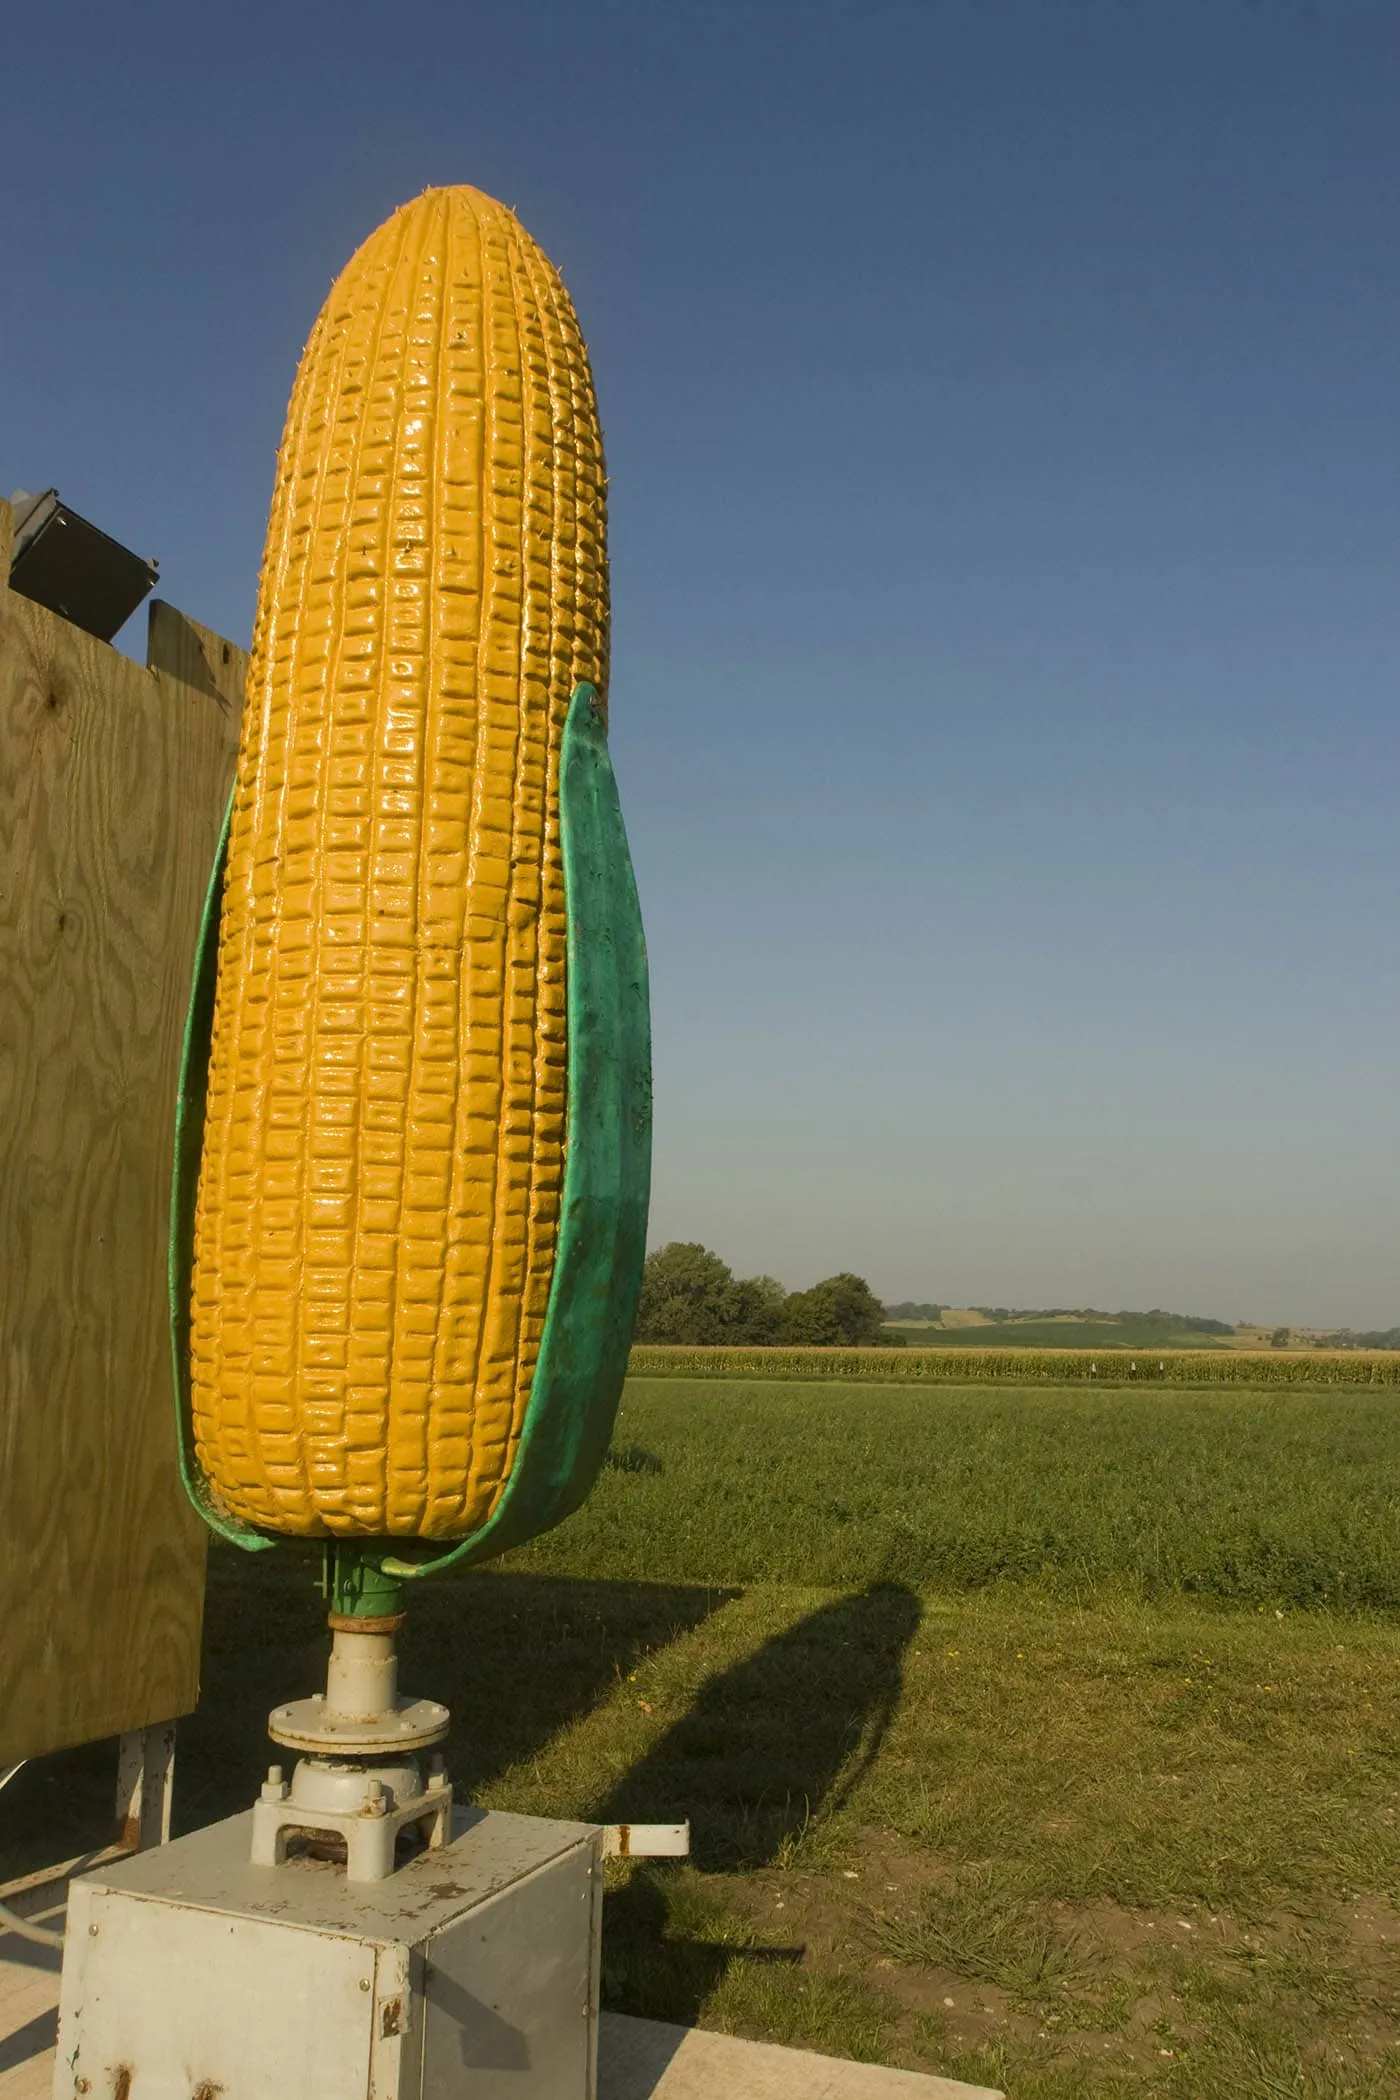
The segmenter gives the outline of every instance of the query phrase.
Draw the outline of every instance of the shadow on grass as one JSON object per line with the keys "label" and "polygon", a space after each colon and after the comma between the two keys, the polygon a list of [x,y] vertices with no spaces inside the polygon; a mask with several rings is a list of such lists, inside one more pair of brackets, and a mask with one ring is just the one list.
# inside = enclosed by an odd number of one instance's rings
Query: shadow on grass
{"label": "shadow on grass", "polygon": [[[594,1581],[489,1571],[435,1580],[413,1594],[401,1642],[401,1684],[410,1694],[444,1699],[454,1714],[449,1765],[460,1796],[470,1797],[515,1762],[533,1756],[561,1729],[593,1708],[645,1656],[695,1627],[737,1593],[730,1589]],[[270,1708],[323,1686],[329,1645],[324,1604],[314,1585],[316,1557],[293,1549],[255,1557],[215,1544],[210,1553],[199,1708],[179,1723],[173,1819],[177,1836],[249,1807],[275,1751],[265,1732]],[[116,1745],[108,1740],[44,1758],[22,1772],[0,1798],[0,1880],[107,1843],[115,1834]]]}
{"label": "shadow on grass", "polygon": [[[818,1815],[839,1809],[875,1760],[899,1702],[906,1650],[920,1620],[918,1599],[901,1585],[880,1585],[824,1606],[764,1644],[755,1654],[706,1682],[686,1715],[593,1811],[599,1822],[692,1820],[693,1864],[703,1872],[750,1870],[784,1862]],[[796,1961],[802,1950],[762,1949],[725,1914],[708,1917],[695,1881],[663,1868],[637,1867],[624,1887],[610,1891],[605,1903],[605,2001],[635,2014],[692,2024],[737,1952],[760,1961]]]}
{"label": "shadow on grass", "polygon": [[[903,1587],[888,1584],[824,1605],[703,1685],[689,1711],[593,1810],[599,1821],[693,1821],[694,1864],[704,1876],[783,1863],[814,1820],[839,1808],[877,1757],[900,1697],[905,1651],[919,1623],[918,1599]],[[453,1709],[452,1771],[462,1794],[476,1792],[601,1702],[644,1656],[690,1631],[738,1593],[731,1590],[481,1572],[435,1583],[414,1596],[401,1644],[405,1690],[444,1699]],[[175,1795],[177,1833],[247,1808],[270,1755],[265,1721],[271,1706],[323,1683],[328,1637],[307,1561],[287,1553],[255,1561],[217,1549],[210,1558],[201,1707],[180,1725]],[[606,1913],[604,2000],[631,2012],[691,2025],[735,1959],[783,1966],[802,1951],[767,1947],[697,1874],[639,1866],[626,1886],[608,1892]],[[107,1836],[115,1776],[114,1745],[100,1745],[42,1762],[6,1792],[21,1857],[0,1864],[12,1872],[54,1860]]]}

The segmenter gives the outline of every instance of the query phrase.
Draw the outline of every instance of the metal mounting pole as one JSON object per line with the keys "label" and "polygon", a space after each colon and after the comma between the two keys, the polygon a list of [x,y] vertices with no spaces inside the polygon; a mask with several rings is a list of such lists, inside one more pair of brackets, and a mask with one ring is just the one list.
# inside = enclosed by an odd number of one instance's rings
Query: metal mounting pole
{"label": "metal mounting pole", "polygon": [[331,1651],[325,1691],[273,1709],[268,1733],[276,1744],[301,1753],[289,1783],[280,1764],[271,1766],[253,1812],[251,1857],[255,1865],[280,1865],[295,1847],[343,1851],[349,1881],[382,1880],[394,1872],[402,1833],[431,1849],[449,1842],[453,1792],[441,1756],[435,1756],[425,1780],[416,1754],[443,1742],[451,1722],[448,1709],[436,1701],[400,1697],[395,1638],[404,1621],[401,1584],[384,1575],[375,1559],[351,1545],[333,1543],[327,1546],[321,1587],[330,1602]]}

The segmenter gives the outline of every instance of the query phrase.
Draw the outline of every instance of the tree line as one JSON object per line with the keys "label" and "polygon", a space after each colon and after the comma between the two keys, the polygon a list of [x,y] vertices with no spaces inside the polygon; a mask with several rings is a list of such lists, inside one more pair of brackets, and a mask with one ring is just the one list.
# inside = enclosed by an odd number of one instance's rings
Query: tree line
{"label": "tree line", "polygon": [[845,1271],[824,1279],[805,1290],[789,1293],[776,1279],[763,1275],[737,1279],[722,1258],[699,1243],[672,1242],[648,1256],[643,1275],[636,1334],[638,1342],[699,1345],[867,1345],[891,1339],[883,1332],[884,1310],[865,1279]]}

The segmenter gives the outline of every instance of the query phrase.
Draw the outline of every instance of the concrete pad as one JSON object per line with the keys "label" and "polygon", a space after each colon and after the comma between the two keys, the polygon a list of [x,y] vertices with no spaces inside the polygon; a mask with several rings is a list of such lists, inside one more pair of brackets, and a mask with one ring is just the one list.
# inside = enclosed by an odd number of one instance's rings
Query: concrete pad
{"label": "concrete pad", "polygon": [[799,2050],[604,2012],[600,2029],[598,2100],[1004,2100],[1004,2096],[951,2079],[830,2058]]}
{"label": "concrete pad", "polygon": [[[938,2077],[856,2063],[605,2012],[600,2027],[599,2100],[1002,2100],[989,2090]],[[0,2100],[49,2100],[53,2075],[61,1956],[12,1934],[0,1933]],[[47,1926],[61,1924],[62,1908],[30,1914]]]}
{"label": "concrete pad", "polygon": [[[61,1959],[58,1951],[44,1948],[10,1932],[0,1932],[0,2100],[49,2100],[53,2075]],[[62,1925],[62,1905],[41,1911],[26,1903],[25,1910],[37,1922],[54,1929]]]}

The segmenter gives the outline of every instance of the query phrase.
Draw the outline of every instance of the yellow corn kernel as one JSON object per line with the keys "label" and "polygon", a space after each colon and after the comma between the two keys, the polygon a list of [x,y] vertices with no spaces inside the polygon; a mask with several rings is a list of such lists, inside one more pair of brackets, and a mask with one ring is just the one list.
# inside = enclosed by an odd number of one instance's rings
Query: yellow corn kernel
{"label": "yellow corn kernel", "polygon": [[554,1264],[563,1160],[565,1096],[565,916],[559,832],[559,753],[568,702],[579,680],[606,688],[608,621],[604,465],[591,376],[570,300],[552,266],[509,211],[473,188],[428,190],[369,237],[334,285],[302,356],[279,455],[249,675],[223,904],[207,1115],[195,1225],[190,1385],[197,1456],[222,1507],[246,1523],[299,1535],[454,1537],[484,1521],[508,1477],[530,1389]]}

